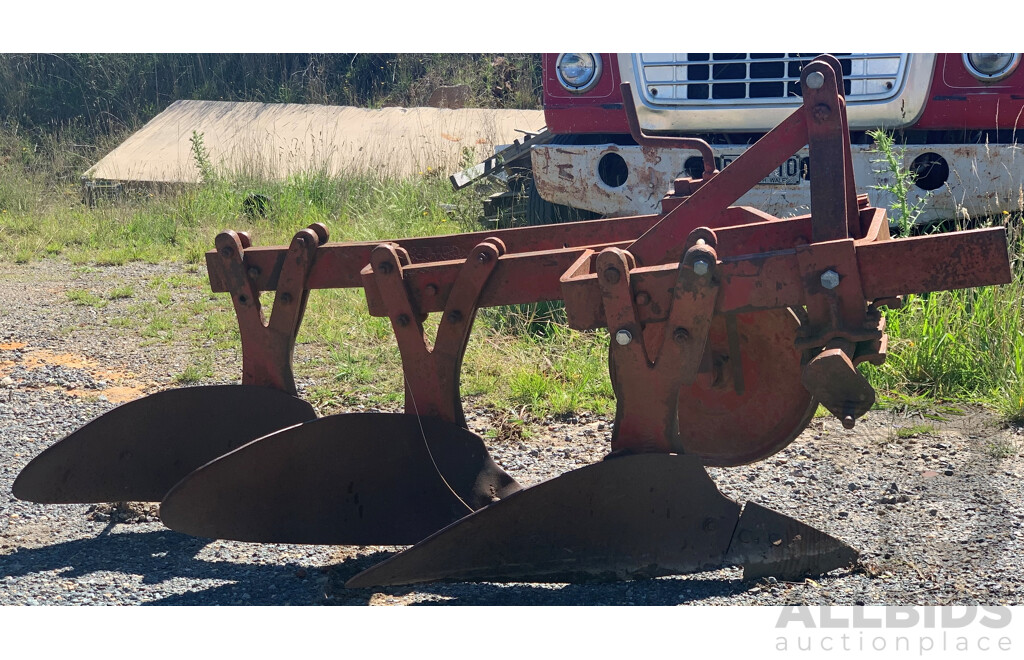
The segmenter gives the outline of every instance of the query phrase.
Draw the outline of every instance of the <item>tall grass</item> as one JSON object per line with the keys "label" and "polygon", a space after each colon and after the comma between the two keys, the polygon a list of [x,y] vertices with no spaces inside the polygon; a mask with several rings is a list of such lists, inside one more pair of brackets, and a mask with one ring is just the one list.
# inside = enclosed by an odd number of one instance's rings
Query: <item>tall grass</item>
{"label": "tall grass", "polygon": [[144,123],[175,100],[186,99],[334,104],[368,107],[424,105],[431,92],[440,85],[462,84],[469,87],[469,105],[479,107],[538,108],[540,93],[540,56],[536,54],[417,54],[405,53],[261,54],[255,53],[0,54],[0,119],[12,120],[27,128],[48,128],[72,124],[87,132],[119,133]]}
{"label": "tall grass", "polygon": [[1009,420],[1024,421],[1024,278],[1021,267],[1021,244],[1018,236],[1014,252],[1014,279],[1009,285],[909,296],[905,308],[887,313],[890,348],[886,364],[872,371],[872,384],[892,392],[913,396],[923,395],[933,398],[978,400],[994,404]]}
{"label": "tall grass", "polygon": [[[890,341],[887,361],[879,368],[867,367],[871,384],[891,395],[980,401],[994,406],[1010,421],[1024,421],[1024,228],[1024,215],[1005,212],[988,223],[1005,225],[1007,231],[1012,281],[1006,285],[906,296],[904,308],[885,312]],[[894,210],[900,236],[911,233],[911,223],[921,212],[906,200],[914,177],[902,164],[902,157],[889,134],[875,131],[876,146],[896,185],[888,189],[896,198]]]}

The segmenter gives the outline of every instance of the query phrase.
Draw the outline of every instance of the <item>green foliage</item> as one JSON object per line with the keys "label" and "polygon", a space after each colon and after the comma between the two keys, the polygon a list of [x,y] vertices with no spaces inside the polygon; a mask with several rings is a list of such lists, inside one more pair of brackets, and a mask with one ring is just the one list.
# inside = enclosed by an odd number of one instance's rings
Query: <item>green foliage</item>
{"label": "green foliage", "polygon": [[[1009,420],[1024,421],[1024,257],[1024,241],[1021,234],[1022,216],[1005,214],[1000,219],[1008,229],[1013,278],[1009,285],[907,296],[904,308],[886,312],[890,345],[887,361],[879,368],[866,367],[873,385],[898,398],[965,399],[992,403]],[[894,201],[891,210],[898,238],[910,235],[926,201],[909,201],[916,176],[903,165],[905,151],[895,146],[891,133],[877,129],[868,133],[882,157],[878,161],[890,182],[877,188],[890,193]]]}
{"label": "green foliage", "polygon": [[105,307],[109,302],[98,295],[86,290],[78,289],[73,289],[66,292],[67,298],[76,305],[92,307],[98,309]]}
{"label": "green foliage", "polygon": [[332,104],[370,107],[424,105],[431,92],[440,85],[466,84],[470,89],[469,104],[480,107],[531,108],[539,107],[541,71],[539,54],[458,54],[362,53],[298,54],[210,53],[40,54],[0,54],[0,119],[7,118],[32,129],[81,124],[93,132],[116,133],[141,125],[174,101],[184,99]]}
{"label": "green foliage", "polygon": [[210,154],[205,146],[203,134],[193,130],[192,134],[190,138],[193,160],[200,173],[202,182],[208,184],[212,184],[216,182],[217,176],[210,158]]}
{"label": "green foliage", "polygon": [[882,129],[877,129],[866,132],[875,142],[875,151],[883,156],[873,161],[882,165],[878,172],[888,176],[888,183],[871,187],[891,193],[896,203],[889,209],[899,237],[908,237],[917,220],[925,207],[925,198],[913,203],[909,202],[909,194],[913,188],[917,175],[903,166],[905,150],[896,146],[892,134]]}
{"label": "green foliage", "polygon": [[1015,264],[1012,283],[1002,286],[938,292],[925,295],[908,296],[903,309],[887,311],[886,316],[890,342],[887,360],[880,368],[868,368],[873,385],[888,391],[940,399],[967,399],[993,403],[1008,420],[1024,420],[1024,271],[1021,267],[1023,247],[1019,234],[1021,217],[1010,219],[1012,260]]}

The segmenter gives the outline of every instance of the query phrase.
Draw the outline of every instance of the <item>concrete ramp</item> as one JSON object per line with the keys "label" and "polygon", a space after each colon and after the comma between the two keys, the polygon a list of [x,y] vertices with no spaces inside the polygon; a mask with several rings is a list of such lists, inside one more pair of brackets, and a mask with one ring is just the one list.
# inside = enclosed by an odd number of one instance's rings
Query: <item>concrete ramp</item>
{"label": "concrete ramp", "polygon": [[212,164],[220,175],[248,175],[268,179],[283,179],[298,173],[323,171],[335,175],[370,171],[394,178],[417,176],[430,170],[444,176],[492,155],[495,145],[511,143],[519,134],[516,129],[536,131],[545,125],[542,110],[447,109],[439,108],[386,108],[377,110],[338,106],[183,100],[175,102],[83,174],[83,181],[167,184],[200,182],[201,178],[190,140],[194,131],[201,133]]}

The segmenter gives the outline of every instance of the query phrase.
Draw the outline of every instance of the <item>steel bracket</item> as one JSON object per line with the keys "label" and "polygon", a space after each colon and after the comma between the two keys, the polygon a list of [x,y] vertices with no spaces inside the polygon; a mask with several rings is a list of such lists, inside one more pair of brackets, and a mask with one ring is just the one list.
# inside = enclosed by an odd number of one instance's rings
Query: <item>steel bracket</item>
{"label": "steel bracket", "polygon": [[218,277],[228,285],[239,327],[243,359],[242,384],[272,387],[293,395],[296,391],[292,365],[293,350],[309,294],[307,282],[315,261],[317,248],[328,241],[328,232],[325,226],[318,223],[296,233],[284,255],[270,320],[265,320],[255,279],[260,275],[258,267],[246,264],[245,251],[252,247],[248,234],[231,231],[222,232],[215,239],[217,259],[207,260],[211,278]]}
{"label": "steel bracket", "polygon": [[716,269],[718,263],[713,232],[700,227],[691,234],[683,259],[679,261],[667,321],[642,325],[636,307],[637,294],[631,283],[631,273],[636,267],[630,253],[617,248],[607,248],[596,255],[595,268],[604,306],[607,326],[611,334],[609,366],[617,404],[616,418],[611,444],[613,453],[654,451],[684,453],[684,448],[679,435],[678,402],[680,388],[694,382],[702,363],[719,287]]}
{"label": "steel bracket", "polygon": [[447,297],[435,340],[432,347],[422,327],[427,315],[419,311],[414,301],[416,296],[411,292],[404,276],[404,269],[410,265],[408,252],[394,243],[381,244],[372,250],[369,271],[372,275],[388,313],[401,355],[405,382],[405,411],[422,416],[433,416],[466,427],[459,388],[462,362],[481,293],[505,251],[503,241],[492,237],[480,242],[467,256]]}

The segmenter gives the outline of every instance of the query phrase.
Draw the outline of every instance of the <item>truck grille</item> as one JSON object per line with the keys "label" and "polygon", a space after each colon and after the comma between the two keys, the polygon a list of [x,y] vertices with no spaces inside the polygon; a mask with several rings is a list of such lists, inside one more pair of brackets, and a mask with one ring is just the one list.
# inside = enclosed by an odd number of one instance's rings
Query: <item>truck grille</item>
{"label": "truck grille", "polygon": [[[712,105],[719,101],[735,104],[800,104],[800,73],[803,66],[811,62],[818,54],[790,54],[679,53],[673,54],[634,54],[634,65],[643,83],[641,91],[645,100],[651,105]],[[846,98],[849,102],[886,100],[898,94],[906,74],[907,56],[899,53],[871,54],[834,54],[842,65]]]}

